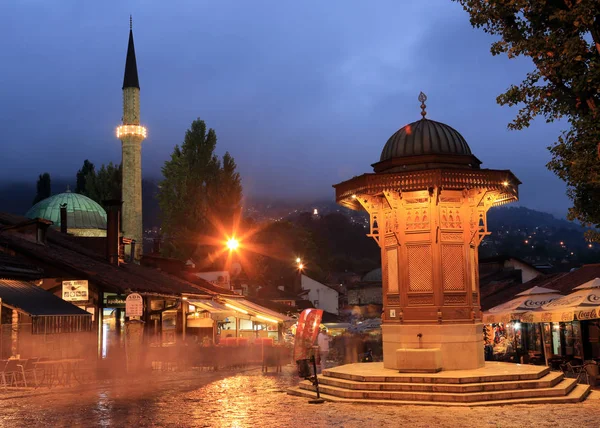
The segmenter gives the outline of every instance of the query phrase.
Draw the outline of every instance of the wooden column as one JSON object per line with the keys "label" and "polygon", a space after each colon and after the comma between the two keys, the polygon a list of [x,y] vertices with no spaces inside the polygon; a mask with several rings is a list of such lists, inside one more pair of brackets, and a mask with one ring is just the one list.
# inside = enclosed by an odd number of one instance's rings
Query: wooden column
{"label": "wooden column", "polygon": [[17,309],[12,309],[11,340],[11,356],[16,357],[18,353],[18,348],[19,348],[18,344],[19,328],[19,315]]}

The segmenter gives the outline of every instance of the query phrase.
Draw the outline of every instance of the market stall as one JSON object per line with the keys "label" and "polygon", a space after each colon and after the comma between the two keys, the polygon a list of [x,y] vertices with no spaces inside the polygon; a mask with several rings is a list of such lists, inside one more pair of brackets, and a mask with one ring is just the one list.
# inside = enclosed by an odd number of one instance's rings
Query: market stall
{"label": "market stall", "polygon": [[541,361],[544,352],[543,345],[543,334],[541,326],[536,324],[521,324],[522,317],[526,314],[539,312],[541,307],[562,297],[556,290],[540,287],[534,287],[516,295],[515,299],[492,308],[483,314],[483,321],[486,325],[484,332],[486,351],[486,359],[491,360],[497,360],[519,362],[527,360],[537,362]]}
{"label": "market stall", "polygon": [[600,330],[599,326],[600,312],[600,278],[596,278],[575,288],[573,293],[550,302],[542,306],[540,310],[527,312],[521,316],[521,321],[527,323],[542,323],[544,334],[544,340],[549,355],[566,358],[595,359],[600,358]]}

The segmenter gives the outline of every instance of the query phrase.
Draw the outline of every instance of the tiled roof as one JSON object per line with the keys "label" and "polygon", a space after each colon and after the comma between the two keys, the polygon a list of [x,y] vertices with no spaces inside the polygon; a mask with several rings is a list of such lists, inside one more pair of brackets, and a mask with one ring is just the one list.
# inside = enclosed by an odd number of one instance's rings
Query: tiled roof
{"label": "tiled roof", "polygon": [[40,268],[18,257],[0,253],[0,279],[23,279],[30,280],[43,278],[43,270]]}
{"label": "tiled roof", "polygon": [[506,288],[499,291],[482,300],[482,309],[485,310],[508,301],[512,299],[517,294],[536,286],[548,288],[559,292],[565,295],[571,293],[574,288],[596,278],[600,278],[600,264],[589,264],[567,273],[558,273],[539,276],[525,283]]}
{"label": "tiled roof", "polygon": [[[64,271],[90,281],[106,289],[121,293],[129,290],[137,292],[171,295],[189,294],[194,295],[207,295],[216,294],[215,287],[205,281],[198,279],[193,283],[179,277],[156,270],[133,264],[127,264],[116,266],[107,263],[103,256],[82,246],[73,238],[53,230],[47,230],[47,245],[40,245],[14,233],[0,233],[0,243],[7,246],[17,253],[33,261],[38,261],[42,264]],[[0,213],[0,225],[14,225],[26,219],[5,213]]]}
{"label": "tiled roof", "polygon": [[549,284],[553,280],[566,274],[553,274],[551,275],[540,275],[525,283],[517,283],[511,282],[499,283],[497,289],[484,295],[482,292],[481,303],[482,310],[486,310],[511,300],[518,294],[531,288],[537,286],[553,289],[557,289]]}

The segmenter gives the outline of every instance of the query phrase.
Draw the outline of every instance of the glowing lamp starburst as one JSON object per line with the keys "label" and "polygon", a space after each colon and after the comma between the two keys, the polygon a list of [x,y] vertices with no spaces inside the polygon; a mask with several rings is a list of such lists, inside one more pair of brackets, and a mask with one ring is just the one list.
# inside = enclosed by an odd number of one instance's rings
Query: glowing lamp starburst
{"label": "glowing lamp starburst", "polygon": [[230,238],[227,242],[227,248],[231,251],[235,250],[239,248],[239,242],[238,240],[234,238]]}

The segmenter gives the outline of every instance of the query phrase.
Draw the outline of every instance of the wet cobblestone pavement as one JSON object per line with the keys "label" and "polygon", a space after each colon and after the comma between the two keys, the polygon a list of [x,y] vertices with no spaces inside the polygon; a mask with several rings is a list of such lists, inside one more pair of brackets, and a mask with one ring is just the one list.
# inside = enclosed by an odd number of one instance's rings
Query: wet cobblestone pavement
{"label": "wet cobblestone pavement", "polygon": [[124,380],[77,390],[56,390],[44,395],[20,398],[0,398],[0,427],[243,427],[357,427],[366,428],[384,426],[437,427],[552,427],[600,427],[600,393],[596,391],[583,403],[571,405],[525,405],[479,408],[457,408],[414,406],[383,406],[330,403],[310,405],[305,398],[286,395],[285,388],[298,383],[292,367],[288,365],[282,373],[262,374],[259,368],[238,372],[199,372],[175,373],[128,381]]}

